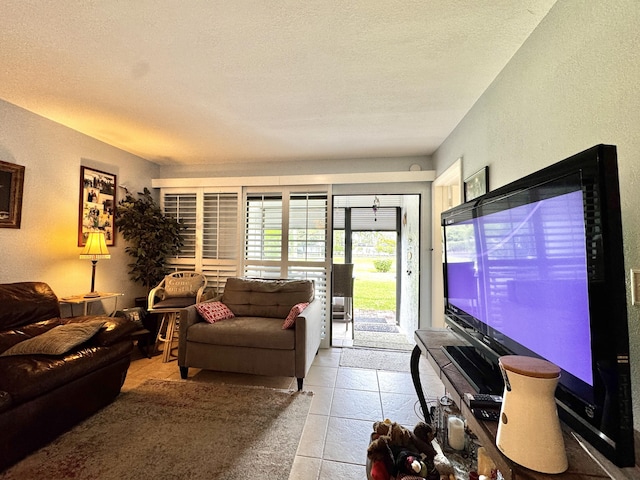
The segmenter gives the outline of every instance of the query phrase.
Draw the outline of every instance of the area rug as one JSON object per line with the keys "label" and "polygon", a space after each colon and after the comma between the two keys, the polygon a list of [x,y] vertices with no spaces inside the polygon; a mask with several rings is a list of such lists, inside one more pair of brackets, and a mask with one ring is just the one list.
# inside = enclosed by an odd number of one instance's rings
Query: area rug
{"label": "area rug", "polygon": [[406,352],[392,351],[388,351],[377,349],[351,348],[343,348],[341,353],[340,362],[340,366],[380,370],[384,370],[406,372],[410,372],[410,353]]}
{"label": "area rug", "polygon": [[397,326],[384,323],[375,323],[355,322],[354,327],[355,331],[381,332],[390,333],[398,333],[399,331]]}
{"label": "area rug", "polygon": [[411,343],[403,333],[390,333],[378,331],[362,331],[354,328],[354,338],[353,345],[359,347],[409,351],[413,350],[415,344]]}
{"label": "area rug", "polygon": [[354,323],[358,324],[359,323],[375,323],[386,324],[387,322],[386,318],[381,317],[371,316],[365,317],[361,317],[358,315],[358,311],[356,311],[355,320],[354,318]]}
{"label": "area rug", "polygon": [[205,384],[196,382],[148,380],[135,389],[121,394],[116,401],[47,446],[0,474],[1,479],[81,479],[136,479],[147,478],[156,480],[203,479],[239,480],[253,478],[288,479],[312,399],[312,394],[255,387]]}

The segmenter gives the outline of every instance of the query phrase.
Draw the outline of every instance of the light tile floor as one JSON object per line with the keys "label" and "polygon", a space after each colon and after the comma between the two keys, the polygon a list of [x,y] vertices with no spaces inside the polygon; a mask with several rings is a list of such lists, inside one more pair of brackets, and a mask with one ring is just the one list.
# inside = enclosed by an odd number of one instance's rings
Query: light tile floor
{"label": "light tile floor", "polygon": [[[409,371],[402,372],[340,366],[341,347],[320,350],[304,382],[304,389],[314,393],[312,402],[290,476],[290,480],[326,480],[338,478],[342,480],[366,480],[366,453],[373,422],[387,418],[411,428],[420,420],[418,401]],[[123,390],[131,389],[148,378],[180,380],[177,364],[175,360],[163,364],[159,355],[148,360],[136,351]],[[274,388],[297,389],[295,378],[245,375],[190,369],[189,378],[197,381],[259,385]],[[420,363],[421,380],[426,396],[436,398],[444,394],[444,388],[440,380],[423,356]],[[406,352],[408,369],[410,354]]]}

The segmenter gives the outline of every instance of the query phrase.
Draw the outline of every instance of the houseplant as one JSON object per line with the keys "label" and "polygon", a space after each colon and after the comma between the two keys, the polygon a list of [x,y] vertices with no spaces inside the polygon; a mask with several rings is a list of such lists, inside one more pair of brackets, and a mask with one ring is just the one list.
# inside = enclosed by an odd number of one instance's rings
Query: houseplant
{"label": "houseplant", "polygon": [[177,220],[164,214],[152,196],[150,191],[145,187],[143,192],[139,192],[137,198],[125,189],[126,197],[118,203],[115,223],[118,230],[128,243],[125,251],[133,258],[133,262],[129,264],[129,274],[132,280],[145,286],[148,292],[160,282],[168,272],[166,265],[167,258],[178,254],[184,240],[181,232],[186,228],[182,220]]}

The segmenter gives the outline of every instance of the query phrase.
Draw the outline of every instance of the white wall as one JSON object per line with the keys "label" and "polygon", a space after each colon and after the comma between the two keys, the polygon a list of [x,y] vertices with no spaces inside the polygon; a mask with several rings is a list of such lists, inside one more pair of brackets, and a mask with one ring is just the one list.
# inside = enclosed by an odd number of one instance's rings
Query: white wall
{"label": "white wall", "polygon": [[423,171],[432,170],[432,163],[430,157],[426,156],[410,157],[374,158],[334,159],[324,159],[320,161],[303,160],[299,161],[247,162],[226,163],[213,165],[161,166],[159,178],[230,177],[288,175],[309,175],[330,173],[335,174],[344,173],[404,171],[409,171],[411,166],[415,164],[419,165]]}
{"label": "white wall", "polygon": [[[401,279],[401,289],[400,296],[401,300],[399,322],[401,328],[412,342],[414,338],[414,331],[420,327],[420,320],[423,319],[423,323],[426,327],[429,311],[433,307],[428,303],[420,302],[420,265],[420,212],[420,203],[422,199],[415,196],[408,196],[403,198],[403,204],[401,210],[401,254],[399,279]],[[425,250],[425,256],[429,257]],[[423,275],[425,279],[429,275]]]}
{"label": "white wall", "polygon": [[[631,268],[640,268],[640,210],[637,196],[640,191],[640,29],[640,3],[636,0],[563,0],[558,2],[464,119],[433,156],[434,166],[439,175],[458,158],[463,157],[464,178],[487,164],[490,168],[490,188],[493,189],[599,143],[617,144],[621,188],[623,228],[627,272]],[[640,305],[631,306],[628,288],[628,316],[631,350],[635,428],[640,429]]]}
{"label": "white wall", "polygon": [[[90,292],[91,261],[79,259],[81,248],[77,246],[78,219],[80,187],[80,166],[85,165],[117,175],[118,184],[125,183],[134,193],[151,184],[151,179],[158,175],[159,168],[154,164],[96,140],[4,101],[0,100],[0,160],[25,166],[21,229],[0,228],[0,282],[43,281],[49,284],[58,296]],[[97,265],[96,290],[125,292],[127,296],[119,301],[119,306],[132,306],[134,297],[144,293],[144,289],[129,282],[126,265],[129,261],[122,238],[116,233],[116,245],[109,248],[111,259],[100,260]],[[118,199],[122,198],[123,190],[118,190]],[[113,302],[108,305],[105,300],[105,308],[109,309]],[[77,307],[75,313],[81,313]]]}

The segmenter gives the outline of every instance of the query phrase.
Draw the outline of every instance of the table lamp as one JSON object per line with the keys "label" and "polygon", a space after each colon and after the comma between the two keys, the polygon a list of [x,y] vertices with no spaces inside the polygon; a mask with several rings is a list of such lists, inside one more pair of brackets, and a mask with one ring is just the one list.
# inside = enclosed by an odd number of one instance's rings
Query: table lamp
{"label": "table lamp", "polygon": [[84,249],[80,255],[80,259],[90,259],[92,263],[91,293],[84,295],[87,298],[97,297],[100,295],[95,290],[95,279],[96,265],[99,259],[109,259],[110,255],[106,245],[105,236],[103,232],[89,232]]}

